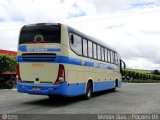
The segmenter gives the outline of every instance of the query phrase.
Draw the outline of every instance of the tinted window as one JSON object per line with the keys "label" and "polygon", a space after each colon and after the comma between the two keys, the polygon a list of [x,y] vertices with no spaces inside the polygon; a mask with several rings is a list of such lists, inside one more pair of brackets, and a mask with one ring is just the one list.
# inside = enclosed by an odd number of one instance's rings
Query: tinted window
{"label": "tinted window", "polygon": [[117,53],[115,53],[115,64],[118,64],[118,60]]}
{"label": "tinted window", "polygon": [[114,63],[114,53],[115,52],[111,51],[111,63]]}
{"label": "tinted window", "polygon": [[[82,55],[82,40],[80,36],[70,33],[70,45],[72,50],[79,55]],[[71,35],[73,35],[73,42],[71,39]]]}
{"label": "tinted window", "polygon": [[93,55],[92,48],[92,42],[88,41],[88,56],[92,58],[92,53]]}
{"label": "tinted window", "polygon": [[104,49],[105,48],[101,47],[102,59],[103,62],[104,60]]}
{"label": "tinted window", "polygon": [[87,56],[87,40],[83,39],[83,55],[86,56]]}
{"label": "tinted window", "polygon": [[60,33],[61,29],[60,31],[60,26],[52,25],[39,25],[35,26],[29,26],[23,27],[21,31],[20,36],[19,44],[28,43],[38,43],[36,42],[41,43],[60,43],[60,35],[61,35]]}
{"label": "tinted window", "polygon": [[97,59],[97,51],[96,44],[93,43],[93,58],[96,59]]}
{"label": "tinted window", "polygon": [[111,62],[111,59],[110,50],[108,50],[108,62]]}
{"label": "tinted window", "polygon": [[108,51],[109,50],[105,49],[105,61],[108,62]]}
{"label": "tinted window", "polygon": [[101,52],[100,47],[101,46],[97,45],[98,55],[98,60],[101,60]]}

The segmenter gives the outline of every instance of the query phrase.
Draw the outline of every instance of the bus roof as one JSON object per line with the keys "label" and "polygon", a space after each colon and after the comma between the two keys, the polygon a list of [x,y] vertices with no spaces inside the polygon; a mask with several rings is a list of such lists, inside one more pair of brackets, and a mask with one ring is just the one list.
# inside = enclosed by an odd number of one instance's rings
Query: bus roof
{"label": "bus roof", "polygon": [[89,39],[89,40],[94,42],[102,46],[114,51],[115,52],[116,52],[118,51],[114,48],[110,46],[104,42],[98,39],[85,34],[86,33],[81,32],[78,30],[66,24],[60,23],[39,23],[35,24],[31,24],[23,26],[23,27],[28,26],[44,25],[62,25],[62,26],[67,28],[73,32],[77,33],[78,34],[83,36],[84,38]]}
{"label": "bus roof", "polygon": [[104,42],[98,39],[85,34],[86,33],[81,32],[76,29],[65,24],[61,24],[64,26],[68,27],[68,29],[74,32],[79,34],[80,35],[84,36],[84,38],[89,39],[89,40],[94,42],[102,46],[114,51],[115,52],[116,52],[118,51]]}

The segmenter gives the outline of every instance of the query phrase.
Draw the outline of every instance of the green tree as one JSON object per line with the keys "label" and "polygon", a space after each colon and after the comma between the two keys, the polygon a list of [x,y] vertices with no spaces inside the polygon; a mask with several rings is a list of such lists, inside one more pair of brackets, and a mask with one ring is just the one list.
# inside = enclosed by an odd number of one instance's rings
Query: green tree
{"label": "green tree", "polygon": [[131,75],[133,79],[136,79],[136,72],[134,71],[133,70]]}
{"label": "green tree", "polygon": [[16,70],[16,58],[14,57],[12,57],[4,55],[0,55],[0,74],[1,76],[3,72],[8,72],[6,71],[15,72]]}
{"label": "green tree", "polygon": [[138,72],[136,72],[135,76],[137,80],[140,79],[140,73]]}
{"label": "green tree", "polygon": [[155,75],[160,75],[160,72],[157,70],[155,70],[151,73]]}

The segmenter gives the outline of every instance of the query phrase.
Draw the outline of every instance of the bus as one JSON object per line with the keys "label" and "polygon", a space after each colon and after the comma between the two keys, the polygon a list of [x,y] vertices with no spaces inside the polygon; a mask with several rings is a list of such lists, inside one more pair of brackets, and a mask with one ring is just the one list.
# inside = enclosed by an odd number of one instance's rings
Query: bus
{"label": "bus", "polygon": [[40,23],[36,24],[32,24],[26,25],[22,27],[20,32],[18,45],[17,56],[16,76],[17,80],[16,83],[17,91],[21,93],[27,93],[35,95],[46,95],[52,98],[56,96],[67,96],[71,97],[73,96],[84,95],[87,100],[92,97],[92,93],[105,90],[112,89],[116,89],[116,87],[121,87],[122,81],[121,70],[125,63],[121,60],[120,56],[117,51],[108,45],[95,38],[89,36],[67,25],[59,23]]}

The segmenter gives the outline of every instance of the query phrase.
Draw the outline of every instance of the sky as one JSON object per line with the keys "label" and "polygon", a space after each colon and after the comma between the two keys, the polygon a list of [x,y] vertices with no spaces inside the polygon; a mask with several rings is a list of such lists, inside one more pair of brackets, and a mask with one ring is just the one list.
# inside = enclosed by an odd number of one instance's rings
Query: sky
{"label": "sky", "polygon": [[0,49],[12,50],[16,51],[17,47],[19,32],[21,27],[26,24],[39,23],[48,22],[50,23],[59,22],[67,24],[93,37],[97,38],[116,49],[120,53],[121,57],[126,63],[128,68],[141,69],[146,69],[151,70],[158,69],[160,70],[160,8],[160,0],[0,0]]}

